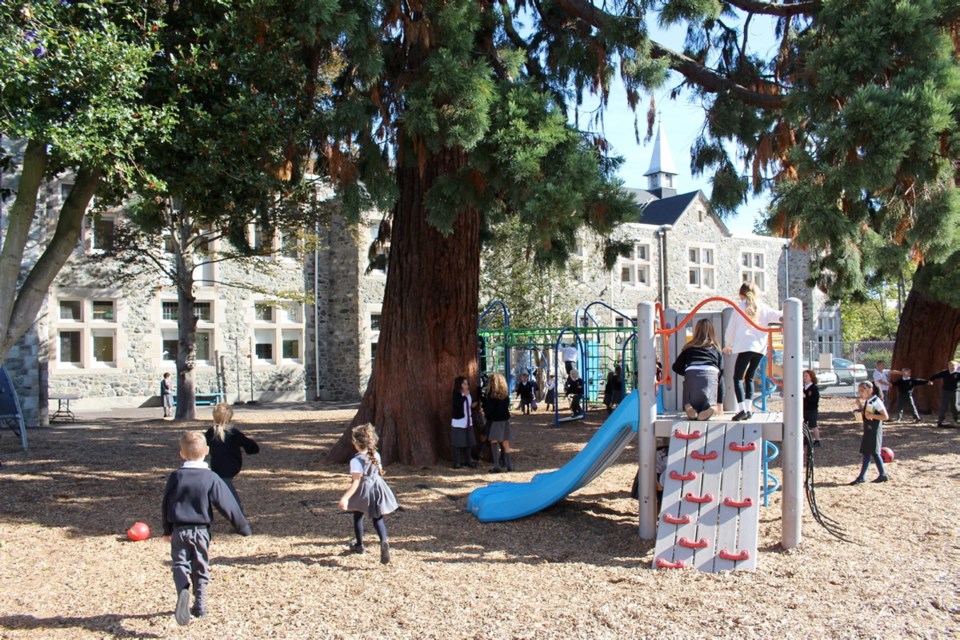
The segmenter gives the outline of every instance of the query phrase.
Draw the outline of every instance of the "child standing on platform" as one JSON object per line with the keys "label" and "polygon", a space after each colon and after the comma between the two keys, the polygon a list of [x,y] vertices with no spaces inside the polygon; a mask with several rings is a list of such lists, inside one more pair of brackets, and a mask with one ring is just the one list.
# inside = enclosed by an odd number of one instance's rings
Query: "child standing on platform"
{"label": "child standing on platform", "polygon": [[384,480],[381,458],[376,449],[378,437],[372,424],[365,424],[354,428],[352,432],[352,442],[358,453],[350,460],[351,484],[341,498],[338,505],[341,510],[353,512],[354,528],[356,543],[350,546],[350,550],[355,553],[364,553],[364,517],[369,514],[380,541],[380,563],[387,564],[390,560],[390,552],[384,516],[396,510],[398,506],[395,496]]}
{"label": "child standing on platform", "polygon": [[455,380],[452,396],[451,443],[454,458],[453,468],[457,469],[461,468],[461,455],[464,459],[464,464],[471,468],[476,468],[476,464],[472,462],[470,450],[477,443],[472,422],[473,409],[479,404],[474,402],[470,393],[468,379],[460,375]]}
{"label": "child standing on platform", "polygon": [[[206,614],[206,587],[209,580],[209,562],[210,526],[214,506],[230,521],[236,531],[245,537],[251,535],[251,528],[227,486],[203,461],[208,452],[204,436],[198,432],[187,432],[179,440],[180,455],[184,462],[181,468],[171,474],[167,482],[162,501],[162,517],[165,540],[171,542],[172,573],[177,593],[175,618],[179,625],[188,625],[191,615],[203,618]],[[194,591],[194,606],[189,610],[190,584]]]}
{"label": "child standing on platform", "polygon": [[[768,334],[754,325],[765,328],[774,322],[779,322],[781,315],[780,311],[768,308],[758,300],[756,284],[744,281],[739,290],[739,307],[743,313],[734,311],[726,331],[723,354],[736,354],[734,366],[734,389],[739,410],[731,419],[736,421],[750,419],[752,415],[753,381],[757,368],[767,349]],[[749,321],[743,317],[745,313]]]}
{"label": "child standing on platform", "polygon": [[878,477],[872,481],[880,484],[889,480],[880,453],[882,446],[882,423],[889,417],[884,404],[873,384],[869,381],[863,381],[858,386],[858,397],[855,412],[861,412],[863,425],[863,432],[859,451],[863,457],[860,471],[857,477],[850,485],[857,485],[865,482],[865,478],[871,459],[875,462],[879,472]]}
{"label": "child standing on platform", "polygon": [[210,450],[210,467],[226,484],[242,510],[242,505],[235,487],[233,480],[239,473],[242,467],[243,452],[252,455],[259,452],[258,444],[239,430],[228,426],[233,419],[233,408],[224,403],[220,403],[213,408],[213,416],[215,425],[207,430],[205,434],[206,442]]}
{"label": "child standing on platform", "polygon": [[806,424],[811,434],[813,447],[821,447],[820,432],[818,425],[819,403],[820,397],[819,390],[817,386],[818,381],[815,373],[812,369],[803,370],[803,420]]}

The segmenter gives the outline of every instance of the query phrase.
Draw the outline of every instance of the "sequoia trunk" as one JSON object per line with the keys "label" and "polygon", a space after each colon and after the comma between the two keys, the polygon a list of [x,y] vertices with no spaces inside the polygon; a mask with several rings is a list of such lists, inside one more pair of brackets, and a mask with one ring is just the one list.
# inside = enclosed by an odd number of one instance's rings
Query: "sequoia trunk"
{"label": "sequoia trunk", "polygon": [[[914,376],[924,378],[944,369],[953,357],[960,339],[960,309],[941,303],[914,287],[910,291],[900,319],[891,366],[895,369],[910,367]],[[935,382],[934,386],[918,386],[914,394],[918,409],[924,413],[939,410],[939,396],[940,384]]]}
{"label": "sequoia trunk", "polygon": [[[430,465],[449,454],[449,434],[454,377],[466,375],[475,389],[478,377],[476,331],[480,263],[479,216],[475,210],[460,208],[452,233],[445,237],[428,223],[423,197],[440,176],[455,174],[467,161],[464,150],[448,149],[430,156],[422,166],[400,166],[397,177],[400,194],[394,213],[381,327],[373,373],[359,410],[351,425],[373,422],[381,438],[379,447],[385,460],[412,465]],[[330,459],[343,462],[354,453],[348,430],[330,452]]]}

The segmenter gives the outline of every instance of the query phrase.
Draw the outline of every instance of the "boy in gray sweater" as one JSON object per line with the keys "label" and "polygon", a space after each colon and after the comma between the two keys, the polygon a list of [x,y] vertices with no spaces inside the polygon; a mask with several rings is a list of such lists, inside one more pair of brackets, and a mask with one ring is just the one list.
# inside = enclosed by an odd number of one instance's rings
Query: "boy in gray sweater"
{"label": "boy in gray sweater", "polygon": [[[164,539],[171,542],[172,573],[177,593],[175,617],[179,625],[189,624],[191,613],[198,618],[206,615],[206,586],[209,579],[209,560],[210,526],[214,507],[231,522],[237,532],[245,536],[251,535],[251,528],[231,492],[221,478],[211,471],[203,460],[209,451],[204,435],[199,432],[187,432],[180,439],[180,454],[185,463],[168,478],[162,504]],[[192,582],[194,593],[194,607],[189,609],[189,589]]]}

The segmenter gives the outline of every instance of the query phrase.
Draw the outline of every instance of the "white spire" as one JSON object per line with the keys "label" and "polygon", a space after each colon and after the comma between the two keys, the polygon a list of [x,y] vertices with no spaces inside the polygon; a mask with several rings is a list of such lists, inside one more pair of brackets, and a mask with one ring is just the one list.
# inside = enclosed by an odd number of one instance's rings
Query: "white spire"
{"label": "white spire", "polygon": [[[653,176],[656,174],[678,175],[670,150],[669,144],[666,137],[661,120],[658,124],[658,128],[656,136],[649,169],[643,176]],[[672,183],[672,179],[668,182]]]}

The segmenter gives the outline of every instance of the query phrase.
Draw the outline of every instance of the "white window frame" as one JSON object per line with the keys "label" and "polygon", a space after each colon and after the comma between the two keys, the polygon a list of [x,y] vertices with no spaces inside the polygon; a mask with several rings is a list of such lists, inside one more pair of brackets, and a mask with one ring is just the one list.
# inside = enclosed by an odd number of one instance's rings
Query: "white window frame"
{"label": "white window frame", "polygon": [[[281,301],[265,299],[255,299],[251,310],[253,346],[252,356],[255,367],[275,367],[281,365],[302,365],[305,361],[305,348],[304,313],[303,304],[298,301]],[[272,358],[259,358],[256,353],[256,344],[272,344]],[[297,342],[297,354],[293,357],[284,357],[284,345],[292,336]],[[269,319],[259,317],[258,309],[268,306],[272,309]]]}
{"label": "white window frame", "polygon": [[[646,242],[633,242],[629,256],[620,256],[619,260],[620,270],[620,281],[623,286],[627,286],[647,289],[651,288],[651,244]],[[626,270],[629,278],[624,279],[623,274]],[[645,274],[642,279],[639,274]]]}
{"label": "white window frame", "polygon": [[[761,293],[766,291],[766,270],[767,258],[765,252],[759,249],[751,248],[745,248],[740,250],[740,268],[741,282],[753,282]],[[759,266],[757,262],[759,258]]]}
{"label": "white window frame", "polygon": [[687,282],[688,289],[714,291],[716,290],[716,245],[705,243],[693,243],[686,246]]}
{"label": "white window frame", "polygon": [[[174,296],[167,294],[161,294],[156,303],[156,316],[159,320],[159,340],[155,343],[157,351],[156,360],[162,366],[169,366],[176,361],[177,353],[173,353],[170,360],[164,359],[163,341],[176,339],[179,348],[179,331],[178,318],[169,319],[164,317],[164,303],[177,305],[177,310],[179,315],[179,300]],[[201,332],[209,335],[210,351],[207,358],[202,358],[198,352],[195,365],[199,368],[214,367],[214,362],[218,337],[217,327],[220,311],[217,300],[208,294],[199,297],[194,300],[195,305],[209,305],[210,312],[209,319],[202,319],[198,318],[196,328],[198,337]]]}
{"label": "white window frame", "polygon": [[117,215],[110,213],[105,213],[98,216],[91,216],[88,218],[89,222],[87,226],[87,253],[94,254],[101,254],[114,247],[111,246],[109,249],[96,246],[98,242],[96,230],[97,224],[107,221],[113,226],[113,230],[114,242],[118,219]]}
{"label": "white window frame", "polygon": [[[54,294],[54,301],[56,312],[51,328],[52,335],[53,371],[59,371],[101,369],[117,369],[125,364],[125,346],[122,342],[121,321],[122,306],[119,299],[106,295],[78,295],[68,292]],[[61,334],[70,332],[79,334],[79,353],[78,360],[74,362],[62,361]],[[95,338],[108,337],[112,339],[112,361],[96,361]],[[95,302],[110,302],[113,306],[112,317],[94,318],[93,308]],[[64,319],[61,314],[61,305],[64,301],[78,306],[80,315],[79,319]]]}

